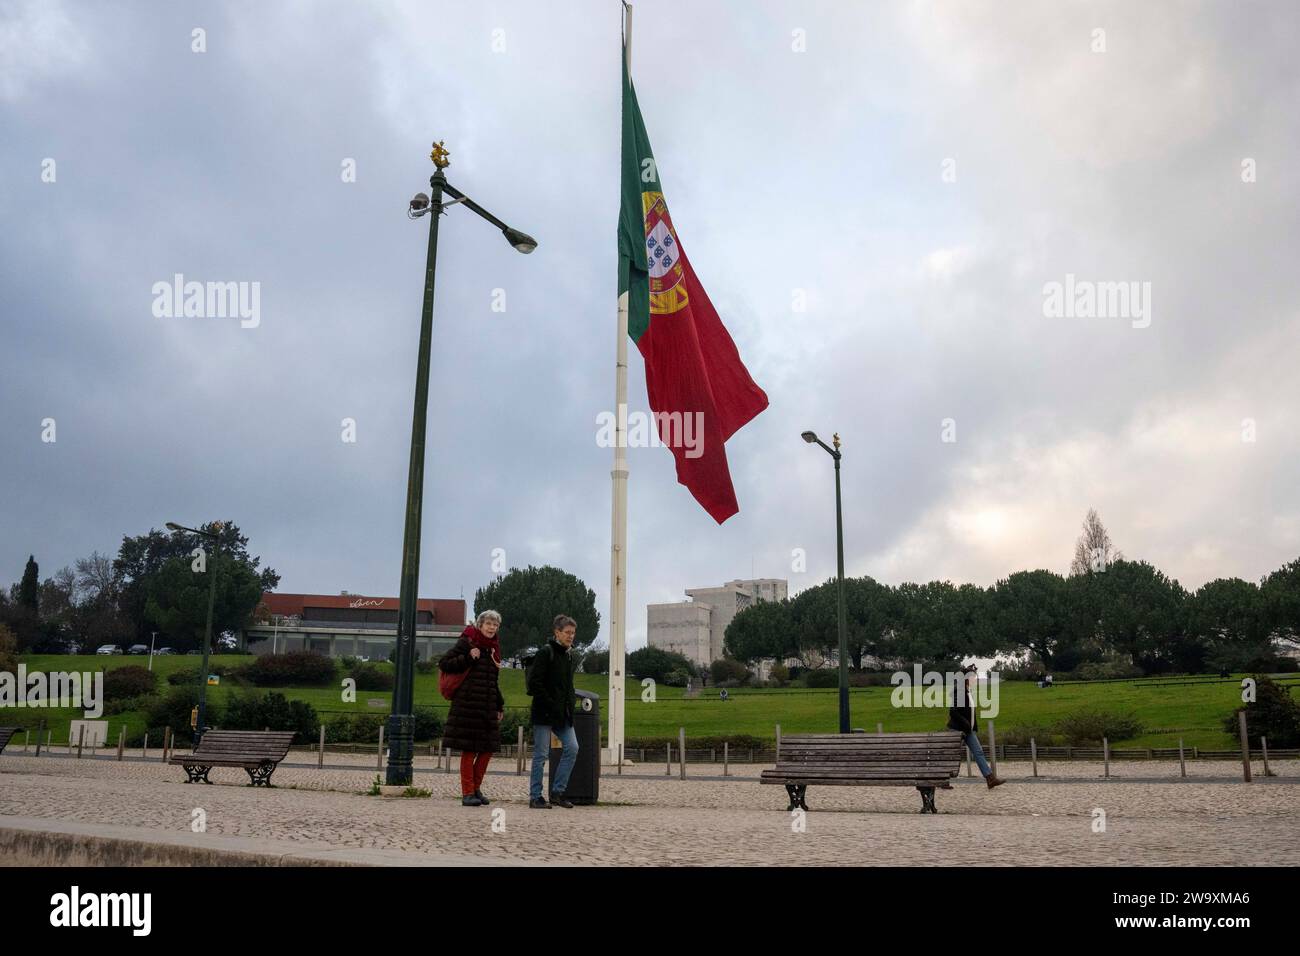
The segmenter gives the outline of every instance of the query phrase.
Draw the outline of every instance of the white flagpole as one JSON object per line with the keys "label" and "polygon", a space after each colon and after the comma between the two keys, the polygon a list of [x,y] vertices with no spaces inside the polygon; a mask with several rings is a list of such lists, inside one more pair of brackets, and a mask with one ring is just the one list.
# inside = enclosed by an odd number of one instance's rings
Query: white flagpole
{"label": "white flagpole", "polygon": [[[615,433],[614,460],[612,473],[612,522],[609,677],[608,710],[608,757],[603,763],[612,764],[619,760],[625,739],[625,674],[627,499],[627,480],[629,472],[626,451],[628,340],[628,293],[624,291],[618,298],[617,315]],[[632,6],[624,2],[625,19],[624,30],[628,77],[630,72]]]}

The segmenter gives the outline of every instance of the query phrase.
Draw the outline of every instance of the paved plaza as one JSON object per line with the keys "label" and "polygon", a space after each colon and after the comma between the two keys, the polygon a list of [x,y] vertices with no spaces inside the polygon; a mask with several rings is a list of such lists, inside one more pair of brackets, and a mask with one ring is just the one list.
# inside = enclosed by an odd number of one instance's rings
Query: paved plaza
{"label": "paved plaza", "polygon": [[[363,795],[376,775],[375,757],[328,755],[326,769],[317,769],[313,754],[294,752],[276,773],[274,789],[248,788],[243,771],[216,768],[211,786],[185,784],[182,769],[150,760],[0,754],[0,832],[54,832],[146,844],[156,841],[180,852],[196,846],[233,862],[314,861],[393,864],[650,865],[944,865],[972,863],[1027,865],[1294,865],[1300,836],[1300,760],[1274,761],[1270,779],[1257,762],[1253,784],[1242,782],[1240,763],[1192,762],[1183,781],[1177,762],[1129,761],[1111,765],[1112,779],[1103,779],[1100,763],[1042,763],[1034,780],[1028,763],[1003,761],[999,769],[1009,784],[990,792],[979,778],[957,777],[953,790],[938,792],[939,815],[919,815],[919,795],[911,788],[810,787],[805,832],[795,832],[782,788],[757,784],[758,765],[734,765],[726,778],[720,766],[688,764],[686,781],[665,775],[664,765],[636,767],[601,779],[600,806],[537,811],[527,808],[527,778],[515,775],[513,758],[498,759],[483,786],[493,806],[467,809],[459,804],[458,776],[435,768],[434,759],[417,757],[415,785],[432,790],[433,798],[382,798]],[[192,833],[195,810],[203,810],[205,834]],[[1105,812],[1105,832],[1093,832],[1097,809]]]}

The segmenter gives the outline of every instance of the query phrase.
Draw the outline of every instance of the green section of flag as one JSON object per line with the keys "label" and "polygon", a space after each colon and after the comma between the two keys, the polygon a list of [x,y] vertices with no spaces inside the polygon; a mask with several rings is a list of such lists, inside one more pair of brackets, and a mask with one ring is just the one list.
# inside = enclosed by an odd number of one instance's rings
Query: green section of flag
{"label": "green section of flag", "polygon": [[622,83],[621,199],[618,232],[619,268],[618,290],[629,293],[628,332],[635,343],[650,325],[648,267],[645,236],[645,220],[642,192],[663,192],[627,65],[626,49],[624,45],[622,60]]}

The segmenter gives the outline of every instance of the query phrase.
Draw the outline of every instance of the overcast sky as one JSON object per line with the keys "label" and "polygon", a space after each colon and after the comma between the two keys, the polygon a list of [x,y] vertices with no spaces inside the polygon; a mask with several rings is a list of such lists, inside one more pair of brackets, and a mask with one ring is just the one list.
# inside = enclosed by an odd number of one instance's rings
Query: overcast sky
{"label": "overcast sky", "polygon": [[[719,528],[677,482],[667,448],[630,449],[628,645],[645,643],[645,605],[750,574],[788,578],[793,593],[835,573],[833,474],[829,457],[798,438],[804,428],[843,436],[846,571],[890,582],[943,578],[988,585],[1015,569],[1067,569],[1083,515],[1095,506],[1125,556],[1149,560],[1191,589],[1220,575],[1254,579],[1300,554],[1300,282],[1297,199],[1300,8],[1279,3],[737,3],[637,2],[632,72],[673,220],[698,274],[771,406],[727,444],[741,512]],[[235,519],[286,591],[397,594],[427,221],[404,218],[408,197],[427,186],[431,140],[446,140],[451,182],[541,244],[525,257],[464,208],[452,208],[440,228],[420,594],[473,598],[500,547],[509,566],[554,563],[584,578],[608,619],[611,450],[597,445],[597,415],[613,408],[618,191],[620,5],[613,0],[572,3],[137,3],[0,0],[0,582],[16,581],[30,552],[43,574],[164,523]],[[259,283],[261,320],[154,316],[154,283],[186,280]],[[1072,281],[1150,283],[1146,317],[1048,316],[1045,286]],[[646,410],[644,365],[631,349],[630,408]]]}

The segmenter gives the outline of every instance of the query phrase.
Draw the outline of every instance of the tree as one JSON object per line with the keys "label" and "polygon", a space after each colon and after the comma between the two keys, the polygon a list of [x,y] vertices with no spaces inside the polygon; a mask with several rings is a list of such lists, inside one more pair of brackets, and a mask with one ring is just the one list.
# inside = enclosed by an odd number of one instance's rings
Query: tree
{"label": "tree", "polygon": [[[206,550],[209,567],[215,552],[221,565],[218,583],[218,605],[224,610],[214,617],[214,635],[224,630],[242,628],[263,591],[273,591],[281,578],[272,568],[259,570],[260,558],[250,554],[247,548],[248,540],[233,522],[209,522],[200,529],[217,534],[219,546],[214,548],[209,540],[192,535],[166,533],[152,529],[145,535],[124,538],[112,567],[118,583],[117,605],[137,640],[147,641],[151,630],[161,630],[178,650],[193,646],[202,637],[191,634],[192,612],[174,619],[186,632],[173,634],[156,623],[158,613],[166,614],[177,609],[176,598],[168,596],[160,581],[166,567],[173,566],[169,579],[176,586],[185,580],[176,573],[175,564],[182,561],[187,571],[192,560],[191,552],[202,543]],[[227,577],[241,594],[246,593],[248,574],[257,580],[256,595],[249,607],[222,601],[221,577]],[[157,606],[151,614],[149,607],[151,597]],[[206,589],[203,608],[206,616]],[[197,579],[204,575],[190,573]]]}
{"label": "tree", "polygon": [[[880,657],[883,646],[897,626],[898,610],[896,596],[892,589],[868,576],[845,579],[846,641],[851,664],[856,670],[862,667],[864,657]],[[791,603],[791,616],[799,649],[804,652],[815,650],[825,657],[838,655],[838,593],[837,580],[832,578],[823,583],[800,592]]]}
{"label": "tree", "polygon": [[783,660],[787,657],[801,657],[801,648],[797,642],[790,601],[760,601],[740,610],[728,625],[724,637],[724,651],[735,660],[747,663],[769,658]]}
{"label": "tree", "polygon": [[213,603],[213,641],[216,646],[220,634],[244,627],[262,595],[262,578],[245,563],[216,552],[206,554],[205,570],[199,572],[194,569],[194,559],[188,556],[173,558],[148,579],[145,616],[150,624],[169,639],[178,650],[201,648],[205,637],[212,574],[216,575]]}
{"label": "tree", "polygon": [[1183,634],[1185,589],[1148,563],[1121,560],[1107,566],[1104,572],[1092,572],[1084,576],[1093,600],[1091,606],[1097,610],[1097,634],[1103,645],[1148,673],[1164,672],[1176,667],[1179,652],[1185,652]]}
{"label": "tree", "polygon": [[1260,592],[1264,610],[1270,629],[1278,639],[1295,647],[1300,647],[1300,557],[1265,577],[1261,584]]}
{"label": "tree", "polygon": [[739,683],[747,682],[752,675],[747,667],[739,661],[729,658],[721,658],[712,662],[708,669],[708,673],[715,685],[730,680]]}
{"label": "tree", "polygon": [[17,673],[17,639],[13,632],[4,624],[0,624],[0,671],[6,671],[12,673]]}
{"label": "tree", "polygon": [[649,678],[658,683],[668,684],[670,675],[683,672],[687,677],[694,676],[698,670],[693,663],[681,653],[666,651],[658,647],[647,646],[628,654],[626,663],[627,675],[640,679]]}
{"label": "tree", "polygon": [[1245,710],[1247,719],[1247,732],[1250,738],[1257,740],[1261,736],[1267,737],[1269,743],[1276,748],[1288,748],[1300,745],[1300,705],[1291,694],[1289,688],[1264,676],[1256,676],[1256,701],[1237,708],[1222,724],[1224,730],[1235,738],[1239,733],[1239,712]]}
{"label": "tree", "polygon": [[1074,556],[1070,570],[1071,576],[1104,570],[1112,563],[1123,559],[1123,555],[1113,544],[1095,509],[1090,508],[1084,520],[1081,533],[1076,543]]}
{"label": "tree", "polygon": [[1262,666],[1268,668],[1273,657],[1270,637],[1271,627],[1265,603],[1256,584],[1236,578],[1214,580],[1205,584],[1187,602],[1187,632],[1189,643],[1194,642],[1199,658],[1194,665],[1179,669],[1198,670],[1206,664],[1216,670],[1225,668],[1232,671],[1248,670]]}
{"label": "tree", "polygon": [[997,582],[992,593],[992,606],[996,631],[1010,646],[999,649],[1031,653],[1048,669],[1058,667],[1057,654],[1069,644],[1073,635],[1066,579],[1049,570],[1018,571]]}
{"label": "tree", "polygon": [[33,555],[29,555],[18,589],[17,602],[20,606],[30,610],[34,616],[39,612],[39,569]]}
{"label": "tree", "polygon": [[595,593],[574,575],[552,566],[530,567],[523,569],[514,568],[477,591],[474,602],[475,615],[491,608],[502,615],[502,624],[498,633],[503,659],[516,658],[524,649],[542,645],[552,636],[554,616],[565,614],[575,619],[578,627],[574,646],[583,647],[590,645],[599,633],[600,617],[595,606]]}
{"label": "tree", "polygon": [[992,642],[992,632],[984,615],[988,603],[980,588],[969,584],[958,589],[949,581],[921,583],[904,582],[896,590],[899,602],[899,627],[886,646],[886,657],[896,666],[918,663],[955,667],[962,657],[986,652]]}

